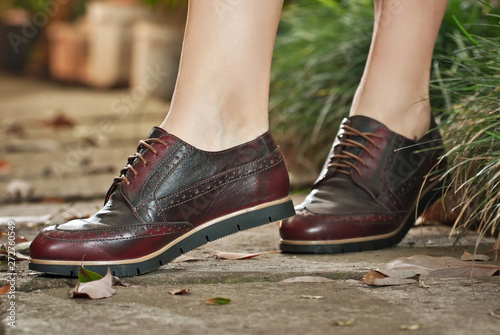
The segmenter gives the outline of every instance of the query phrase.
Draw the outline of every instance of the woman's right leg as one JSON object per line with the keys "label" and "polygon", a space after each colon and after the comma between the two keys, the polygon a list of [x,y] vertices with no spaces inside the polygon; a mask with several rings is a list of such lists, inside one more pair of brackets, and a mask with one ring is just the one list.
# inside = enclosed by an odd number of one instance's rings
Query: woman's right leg
{"label": "woman's right leg", "polygon": [[170,111],[161,128],[155,127],[148,138],[141,142],[137,153],[129,158],[128,163],[109,190],[104,208],[89,219],[71,221],[65,224],[47,228],[38,235],[31,245],[31,269],[57,274],[76,275],[81,263],[87,268],[104,274],[109,266],[114,275],[134,275],[151,271],[192,249],[224,236],[294,215],[293,205],[289,197],[289,181],[282,154],[268,131],[268,98],[271,58],[282,4],[282,0],[191,0],[190,5],[179,75]]}
{"label": "woman's right leg", "polygon": [[190,0],[189,10],[179,74],[169,113],[161,127],[198,148],[208,150],[222,150],[245,142],[255,138],[268,130],[268,107],[270,72],[273,48],[283,0],[242,0],[222,1]]}

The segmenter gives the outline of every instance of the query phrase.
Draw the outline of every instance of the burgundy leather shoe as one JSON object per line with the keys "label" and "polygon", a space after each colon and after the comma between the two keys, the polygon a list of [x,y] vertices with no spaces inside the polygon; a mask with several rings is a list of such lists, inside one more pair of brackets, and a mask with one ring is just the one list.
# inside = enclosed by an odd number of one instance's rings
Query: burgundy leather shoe
{"label": "burgundy leather shoe", "polygon": [[129,157],[127,165],[115,179],[106,197],[105,206],[96,214],[88,219],[71,221],[65,224],[46,228],[32,241],[30,250],[31,258],[29,268],[38,271],[63,275],[76,276],[81,263],[88,269],[105,275],[108,265],[113,274],[119,276],[139,275],[154,270],[181,255],[199,246],[227,235],[286,218],[295,214],[289,195],[289,180],[282,154],[269,131],[252,141],[224,151],[210,152],[200,150],[159,128],[154,128],[147,140],[141,141],[136,154]]}
{"label": "burgundy leather shoe", "polygon": [[301,205],[297,206],[295,216],[282,222],[280,226],[281,242],[280,249],[285,252],[306,253],[337,253],[378,249],[393,246],[401,241],[415,221],[416,213],[421,213],[432,200],[440,196],[440,173],[445,167],[445,162],[438,159],[443,153],[441,136],[433,123],[429,132],[419,141],[410,140],[393,132],[379,122],[364,116],[354,116],[343,121],[336,139],[321,173],[310,193]]}

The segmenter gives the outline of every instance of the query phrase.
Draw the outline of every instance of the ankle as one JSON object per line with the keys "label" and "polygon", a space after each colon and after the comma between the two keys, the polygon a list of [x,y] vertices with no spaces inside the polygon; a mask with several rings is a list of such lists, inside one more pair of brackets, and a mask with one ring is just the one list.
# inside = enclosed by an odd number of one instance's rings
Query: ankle
{"label": "ankle", "polygon": [[163,129],[199,149],[207,151],[219,151],[231,148],[254,139],[266,132],[269,128],[267,117],[259,119],[257,114],[254,119],[248,119],[241,117],[238,112],[234,115],[217,110],[205,109],[198,113],[194,113],[171,111],[167,117],[160,126]]}
{"label": "ankle", "polygon": [[428,131],[430,127],[431,115],[431,107],[428,100],[424,100],[413,104],[406,108],[402,108],[401,106],[385,107],[384,109],[370,108],[363,108],[361,104],[355,110],[351,110],[350,115],[363,115],[374,119],[380,122],[393,131],[407,138],[417,140],[424,136]]}

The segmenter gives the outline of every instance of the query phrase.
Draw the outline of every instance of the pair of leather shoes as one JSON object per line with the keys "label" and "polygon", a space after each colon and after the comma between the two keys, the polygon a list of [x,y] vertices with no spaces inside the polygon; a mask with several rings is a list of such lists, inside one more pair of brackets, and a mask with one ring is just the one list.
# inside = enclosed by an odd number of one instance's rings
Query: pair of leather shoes
{"label": "pair of leather shoes", "polygon": [[283,156],[269,132],[254,140],[233,148],[218,152],[209,152],[197,149],[159,128],[154,128],[147,140],[141,141],[136,154],[130,157],[127,165],[115,179],[106,197],[105,206],[89,219],[77,220],[44,229],[31,244],[30,269],[50,273],[75,276],[82,262],[86,268],[103,274],[110,267],[114,275],[123,276],[137,275],[151,271],[185,253],[208,242],[236,232],[293,216],[280,224],[281,250],[285,252],[312,253],[333,253],[383,248],[399,243],[413,223],[416,214],[439,193],[439,179],[430,172],[443,169],[443,162],[439,163],[442,144],[438,129],[434,129],[418,141],[412,141],[391,131],[379,122],[366,117],[355,116],[344,120],[325,165],[311,192],[302,204],[296,207],[296,216],[289,194],[289,182]]}

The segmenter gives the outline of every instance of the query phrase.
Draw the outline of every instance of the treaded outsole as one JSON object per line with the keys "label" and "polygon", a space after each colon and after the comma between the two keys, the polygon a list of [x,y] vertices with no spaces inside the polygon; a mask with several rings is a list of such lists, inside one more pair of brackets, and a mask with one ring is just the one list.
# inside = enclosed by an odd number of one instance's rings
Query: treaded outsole
{"label": "treaded outsole", "polygon": [[[280,250],[285,253],[319,254],[338,254],[343,253],[376,250],[392,247],[396,245],[403,239],[414,224],[414,219],[422,214],[427,207],[442,196],[442,183],[435,186],[420,199],[418,203],[413,209],[405,221],[401,230],[395,235],[389,238],[362,242],[343,243],[335,244],[316,244],[305,245],[280,243]],[[417,212],[417,216],[415,216],[415,212]]]}
{"label": "treaded outsole", "polygon": [[[213,224],[180,241],[161,254],[148,260],[139,263],[112,265],[87,265],[83,264],[86,269],[105,275],[109,266],[113,276],[131,276],[144,274],[156,270],[161,266],[167,264],[176,258],[190,251],[207,243],[238,232],[250,229],[287,218],[295,214],[293,203],[290,200],[283,203],[244,213]],[[59,265],[34,263],[30,262],[29,269],[46,273],[73,277],[77,276],[80,266],[74,265]]]}

